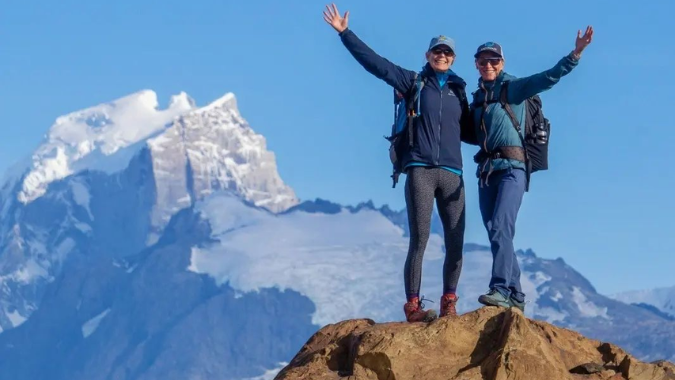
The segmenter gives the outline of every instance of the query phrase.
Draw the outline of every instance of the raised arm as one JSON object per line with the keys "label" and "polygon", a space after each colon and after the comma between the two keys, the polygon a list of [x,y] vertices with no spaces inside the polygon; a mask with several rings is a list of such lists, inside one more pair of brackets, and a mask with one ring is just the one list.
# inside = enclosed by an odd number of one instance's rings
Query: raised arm
{"label": "raised arm", "polygon": [[323,13],[325,21],[335,29],[339,34],[344,45],[352,55],[368,72],[381,79],[402,93],[408,93],[413,84],[415,72],[401,68],[376,53],[362,41],[348,27],[349,11],[345,12],[344,16],[341,16],[335,4],[330,4]]}
{"label": "raised arm", "polygon": [[508,94],[508,99],[509,103],[517,104],[522,102],[526,99],[551,88],[564,76],[573,70],[577,65],[584,49],[591,43],[593,34],[593,28],[588,26],[583,36],[578,30],[575,48],[571,53],[564,57],[552,68],[543,72],[526,77],[512,80],[509,85]]}

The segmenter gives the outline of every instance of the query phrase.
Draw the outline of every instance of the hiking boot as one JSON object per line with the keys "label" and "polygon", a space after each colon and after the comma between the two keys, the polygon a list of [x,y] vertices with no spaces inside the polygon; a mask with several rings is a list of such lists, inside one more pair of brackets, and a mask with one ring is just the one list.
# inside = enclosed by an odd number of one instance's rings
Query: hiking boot
{"label": "hiking boot", "polygon": [[491,306],[495,306],[507,308],[511,307],[512,305],[509,298],[504,297],[500,292],[495,289],[491,289],[488,293],[482,295],[478,298],[478,302],[484,305]]}
{"label": "hiking boot", "polygon": [[525,311],[525,307],[526,301],[520,302],[516,300],[512,297],[509,297],[510,305],[519,309],[524,313]]}
{"label": "hiking boot", "polygon": [[404,313],[405,313],[407,322],[430,322],[436,319],[437,315],[435,311],[431,309],[431,310],[423,310],[424,305],[420,302],[418,297],[414,297],[407,302],[404,306]]}
{"label": "hiking boot", "polygon": [[440,317],[450,316],[455,318],[457,315],[456,308],[456,304],[459,298],[454,294],[445,294],[441,297],[440,306]]}

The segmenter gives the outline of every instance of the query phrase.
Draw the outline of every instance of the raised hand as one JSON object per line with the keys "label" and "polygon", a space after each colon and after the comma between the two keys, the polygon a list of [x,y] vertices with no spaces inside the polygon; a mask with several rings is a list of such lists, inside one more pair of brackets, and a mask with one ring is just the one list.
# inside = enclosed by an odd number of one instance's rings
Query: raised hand
{"label": "raised hand", "polygon": [[323,13],[325,21],[330,25],[339,33],[343,32],[348,27],[348,23],[349,11],[345,12],[344,16],[341,17],[339,11],[334,3],[326,6],[326,9]]}
{"label": "raised hand", "polygon": [[574,53],[576,56],[580,56],[584,49],[592,42],[593,32],[593,26],[588,26],[583,36],[582,37],[581,30],[578,31],[576,41]]}

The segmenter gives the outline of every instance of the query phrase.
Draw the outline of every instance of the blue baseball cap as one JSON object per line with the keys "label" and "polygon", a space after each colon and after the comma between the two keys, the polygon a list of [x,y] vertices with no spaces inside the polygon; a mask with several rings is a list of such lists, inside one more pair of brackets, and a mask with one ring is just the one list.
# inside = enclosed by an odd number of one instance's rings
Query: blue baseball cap
{"label": "blue baseball cap", "polygon": [[498,43],[492,42],[486,42],[478,47],[477,51],[474,56],[476,59],[481,53],[486,52],[491,52],[496,54],[500,56],[498,57],[504,58],[503,53],[502,47]]}
{"label": "blue baseball cap", "polygon": [[455,44],[454,40],[448,37],[441,35],[440,36],[432,38],[430,42],[428,50],[431,50],[436,47],[442,45],[448,46],[454,53],[455,49]]}

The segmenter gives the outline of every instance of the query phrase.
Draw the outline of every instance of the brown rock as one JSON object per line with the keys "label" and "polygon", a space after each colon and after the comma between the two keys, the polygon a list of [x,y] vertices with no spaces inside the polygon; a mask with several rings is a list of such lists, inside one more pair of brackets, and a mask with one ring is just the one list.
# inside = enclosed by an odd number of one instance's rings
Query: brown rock
{"label": "brown rock", "polygon": [[519,310],[485,307],[456,318],[442,318],[431,323],[375,323],[371,320],[349,320],[324,327],[311,338],[286,368],[277,375],[276,380],[532,380],[592,379],[597,380],[675,380],[675,365],[665,362],[648,364],[639,361],[616,346],[586,338],[575,332],[542,322],[527,319]]}
{"label": "brown rock", "polygon": [[595,363],[588,363],[581,365],[574,368],[570,370],[570,373],[577,374],[590,374],[599,373],[605,370],[605,368],[603,364]]}

